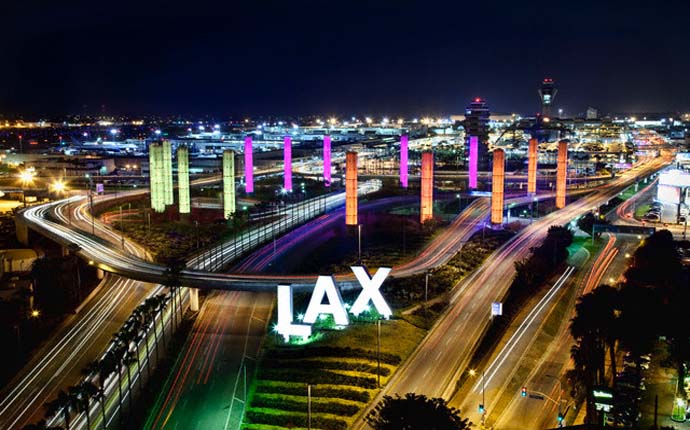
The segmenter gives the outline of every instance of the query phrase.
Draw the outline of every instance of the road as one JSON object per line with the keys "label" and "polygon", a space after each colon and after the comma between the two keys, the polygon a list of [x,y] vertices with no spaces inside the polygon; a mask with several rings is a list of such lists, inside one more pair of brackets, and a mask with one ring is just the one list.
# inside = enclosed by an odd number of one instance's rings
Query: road
{"label": "road", "polygon": [[96,294],[78,314],[69,317],[41,347],[34,353],[32,358],[12,381],[6,385],[0,396],[0,429],[18,429],[42,418],[45,411],[43,404],[55,398],[60,389],[65,389],[81,380],[81,369],[103,353],[110,340],[113,333],[117,331],[129,316],[132,310],[149,296],[158,293],[159,289],[154,285],[109,275],[104,281]]}
{"label": "road", "polygon": [[[557,426],[558,400],[562,398],[561,411],[568,409],[570,413],[566,415],[566,425],[581,424],[573,421],[578,414],[567,400],[568,396],[561,385],[566,371],[572,367],[570,349],[574,342],[568,331],[569,321],[574,315],[574,302],[577,297],[590,291],[603,283],[611,284],[618,281],[627,267],[629,259],[640,241],[635,235],[619,234],[615,236],[610,235],[607,244],[580,279],[576,293],[569,298],[569,313],[561,319],[561,323],[553,339],[534,360],[529,362],[529,371],[527,377],[521,380],[512,381],[514,386],[527,386],[530,393],[542,393],[546,395],[544,400],[530,397],[522,398],[516,390],[508,394],[509,398],[507,404],[501,411],[489,411],[488,423],[493,425],[494,429],[507,430],[540,429]],[[521,357],[522,367],[526,363]]]}
{"label": "road", "polygon": [[[99,233],[114,235],[112,231],[87,215],[88,204],[81,196],[29,208],[20,213],[27,224],[49,238],[63,244],[77,244],[80,248],[78,254],[103,270],[129,278],[149,282],[160,282],[164,277],[165,267],[144,260],[119,246],[113,246],[82,232],[73,230],[72,226],[49,220],[48,214],[67,206],[76,206],[76,218],[83,223],[92,222],[92,228],[95,233],[97,224]],[[297,288],[312,288],[316,276],[283,276],[279,278],[268,276],[214,273],[203,270],[210,267],[208,262],[212,259],[219,259],[218,267],[228,263],[238,250],[249,250],[255,242],[252,232],[248,232],[227,243],[213,248],[198,256],[192,258],[188,263],[188,269],[182,271],[181,280],[185,285],[202,289],[217,289],[259,291],[273,291],[277,282],[288,282]],[[322,198],[320,205],[311,200],[298,203],[285,210],[283,219],[275,220],[263,229],[267,237],[280,234],[302,222],[319,215],[324,208],[334,208],[344,204],[345,193],[335,193]],[[359,193],[367,193],[377,190],[381,185],[376,181],[360,183]],[[350,281],[353,287],[355,281]]]}
{"label": "road", "polygon": [[144,426],[146,430],[164,429],[237,429],[244,411],[246,381],[251,380],[260,346],[266,331],[273,304],[273,295],[268,293],[236,292],[220,291],[211,294],[204,304],[192,330]]}
{"label": "road", "polygon": [[[656,159],[646,164],[634,168],[587,196],[581,198],[562,209],[545,216],[526,227],[510,241],[489,257],[479,269],[456,286],[450,300],[448,309],[439,319],[411,356],[401,367],[375,399],[374,404],[385,395],[413,392],[450,399],[461,374],[465,371],[473,350],[489,321],[489,312],[492,301],[500,301],[505,294],[515,273],[514,262],[529,255],[530,249],[540,243],[550,225],[562,225],[596,207],[613,197],[638,177],[645,176],[663,167],[668,161]],[[366,424],[360,419],[354,428],[367,428]]]}

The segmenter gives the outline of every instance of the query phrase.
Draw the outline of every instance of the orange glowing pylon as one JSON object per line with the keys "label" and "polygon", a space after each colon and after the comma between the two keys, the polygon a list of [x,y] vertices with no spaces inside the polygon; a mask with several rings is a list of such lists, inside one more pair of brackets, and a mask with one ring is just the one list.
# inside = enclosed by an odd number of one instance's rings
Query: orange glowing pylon
{"label": "orange glowing pylon", "polygon": [[357,174],[357,152],[347,152],[346,157],[346,225],[358,225],[358,217]]}
{"label": "orange glowing pylon", "polygon": [[433,167],[434,161],[432,152],[424,152],[422,155],[421,182],[420,211],[420,222],[423,223],[433,218]]}
{"label": "orange glowing pylon", "polygon": [[504,160],[505,158],[503,149],[495,149],[493,153],[492,195],[491,202],[491,223],[497,225],[502,224],[503,220],[504,196],[504,185],[505,173]]}

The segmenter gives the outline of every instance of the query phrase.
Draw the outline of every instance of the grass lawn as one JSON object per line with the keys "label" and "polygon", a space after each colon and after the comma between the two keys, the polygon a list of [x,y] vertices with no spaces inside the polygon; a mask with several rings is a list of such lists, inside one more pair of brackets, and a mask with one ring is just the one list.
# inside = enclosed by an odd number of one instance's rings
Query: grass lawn
{"label": "grass lawn", "polygon": [[[312,429],[347,429],[366,405],[378,392],[376,375],[378,371],[376,325],[370,322],[355,322],[344,330],[321,330],[310,343],[299,345],[286,345],[280,337],[267,336],[257,374],[250,388],[250,402],[244,420],[244,429],[291,429],[307,427],[307,385],[312,385]],[[385,385],[396,369],[412,351],[425,335],[425,331],[401,319],[394,319],[381,322],[381,385]]]}

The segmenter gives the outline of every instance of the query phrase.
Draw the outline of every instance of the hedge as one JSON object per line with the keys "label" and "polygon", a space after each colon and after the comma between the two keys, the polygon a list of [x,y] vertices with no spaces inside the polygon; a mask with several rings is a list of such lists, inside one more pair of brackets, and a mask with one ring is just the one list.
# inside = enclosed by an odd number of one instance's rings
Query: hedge
{"label": "hedge", "polygon": [[[245,412],[245,418],[248,423],[272,425],[287,427],[287,426],[298,427],[308,427],[308,419],[306,414],[302,415],[289,413],[274,414],[250,409]],[[311,424],[313,428],[318,428],[332,430],[347,430],[347,423],[343,420],[331,418],[327,418],[318,416],[312,416]]]}
{"label": "hedge", "polygon": [[[359,348],[321,346],[323,347],[278,348],[271,350],[267,358],[298,359],[318,357],[363,358],[376,361],[377,357],[376,351],[366,350]],[[398,365],[401,361],[400,356],[392,353],[380,352],[380,358],[381,362],[393,365]]]}
{"label": "hedge", "polygon": [[[306,399],[303,401],[279,397],[269,397],[262,395],[255,395],[251,402],[251,406],[255,408],[268,408],[289,411],[306,412],[308,409],[308,403]],[[318,412],[344,416],[354,416],[361,408],[355,405],[332,401],[316,401],[312,400],[311,405],[312,412]]]}
{"label": "hedge", "polygon": [[[313,386],[311,391],[313,397],[322,398],[337,398],[365,403],[369,403],[370,397],[368,391],[360,391],[352,389],[342,388],[336,388]],[[307,390],[305,386],[285,385],[281,385],[266,383],[260,383],[256,388],[255,393],[292,395],[295,396],[307,396]]]}
{"label": "hedge", "polygon": [[293,369],[268,369],[262,368],[259,372],[258,379],[273,380],[288,382],[299,382],[313,384],[322,384],[345,385],[356,386],[361,388],[372,389],[377,388],[377,382],[375,378],[364,377],[345,375],[319,369],[314,369],[309,371]]}
{"label": "hedge", "polygon": [[[350,371],[358,371],[377,375],[378,366],[366,363],[359,363],[339,361],[305,360],[298,361],[272,360],[269,359],[262,362],[262,367],[268,368],[310,370],[315,368]],[[387,367],[380,367],[380,375],[387,376],[391,373]]]}

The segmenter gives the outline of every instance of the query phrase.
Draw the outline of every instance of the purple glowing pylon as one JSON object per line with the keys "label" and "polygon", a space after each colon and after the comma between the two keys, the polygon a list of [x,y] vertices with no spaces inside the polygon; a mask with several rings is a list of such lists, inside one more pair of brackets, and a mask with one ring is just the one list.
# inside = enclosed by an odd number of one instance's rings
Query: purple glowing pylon
{"label": "purple glowing pylon", "polygon": [[246,136],[244,142],[245,180],[245,189],[246,193],[253,193],[254,189],[253,176],[253,159],[252,136]]}
{"label": "purple glowing pylon", "polygon": [[323,173],[325,186],[330,187],[331,181],[331,139],[330,135],[324,135],[323,144],[323,165],[324,169]]}
{"label": "purple glowing pylon", "polygon": [[291,136],[285,136],[284,139],[284,189],[287,191],[292,191],[293,187],[292,182],[292,161],[291,140]]}
{"label": "purple glowing pylon", "polygon": [[478,162],[478,136],[470,136],[469,141],[469,189],[477,189]]}
{"label": "purple glowing pylon", "polygon": [[400,183],[403,188],[408,188],[408,136],[402,134],[400,144]]}

